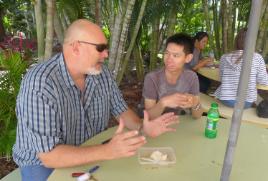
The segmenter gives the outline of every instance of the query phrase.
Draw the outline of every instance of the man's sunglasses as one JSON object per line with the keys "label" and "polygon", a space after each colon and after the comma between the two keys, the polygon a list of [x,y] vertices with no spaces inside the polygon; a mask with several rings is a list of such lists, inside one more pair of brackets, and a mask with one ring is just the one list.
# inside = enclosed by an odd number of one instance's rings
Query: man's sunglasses
{"label": "man's sunglasses", "polygon": [[105,50],[108,50],[108,45],[106,44],[97,44],[84,41],[79,41],[77,42],[87,44],[94,45],[95,46],[97,51],[101,53],[102,52]]}

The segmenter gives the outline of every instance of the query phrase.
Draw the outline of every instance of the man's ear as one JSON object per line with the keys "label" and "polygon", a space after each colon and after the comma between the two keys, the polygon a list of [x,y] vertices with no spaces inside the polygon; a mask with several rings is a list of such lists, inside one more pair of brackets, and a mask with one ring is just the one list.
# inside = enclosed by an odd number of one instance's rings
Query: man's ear
{"label": "man's ear", "polygon": [[185,63],[189,63],[192,59],[193,58],[193,54],[190,54],[186,55],[186,58]]}
{"label": "man's ear", "polygon": [[71,46],[72,46],[72,50],[75,55],[79,55],[80,50],[79,47],[80,45],[78,41],[74,41],[76,42],[73,42]]}

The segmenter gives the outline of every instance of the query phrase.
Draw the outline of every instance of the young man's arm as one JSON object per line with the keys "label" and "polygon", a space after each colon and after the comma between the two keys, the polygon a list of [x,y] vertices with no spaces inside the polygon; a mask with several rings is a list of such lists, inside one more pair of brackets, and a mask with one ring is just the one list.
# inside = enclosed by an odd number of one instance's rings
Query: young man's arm
{"label": "young man's arm", "polygon": [[197,70],[213,62],[214,61],[210,58],[203,58],[205,59],[199,60],[198,64],[193,67],[192,70],[195,71],[199,71]]}
{"label": "young man's arm", "polygon": [[200,118],[202,115],[203,111],[200,101],[199,96],[195,96],[191,94],[184,94],[176,93],[162,98],[156,103],[156,101],[155,100],[145,99],[145,108],[148,112],[151,117],[153,118],[157,117],[162,114],[163,111],[165,107],[169,107],[174,108],[178,107],[185,108],[191,108],[193,118]]}
{"label": "young man's arm", "polygon": [[186,105],[188,100],[188,95],[183,94],[179,93],[175,93],[161,98],[157,103],[156,100],[148,99],[145,98],[145,108],[148,112],[150,116],[150,117],[155,118],[161,115],[166,107],[175,108],[180,107],[185,108],[189,108],[189,105]]}
{"label": "young man's arm", "polygon": [[165,107],[162,103],[162,101],[158,101],[156,104],[156,100],[148,99],[145,98],[144,101],[145,111],[146,109],[152,119],[157,117],[161,115],[163,112],[165,108]]}
{"label": "young man's arm", "polygon": [[161,98],[157,103],[156,100],[148,99],[145,98],[145,103],[144,101],[145,107],[145,108],[148,112],[151,118],[155,118],[161,115],[165,109],[167,107],[174,108],[183,106],[186,100],[187,102],[187,97],[186,97],[182,94],[178,93],[174,93],[174,94],[169,95]]}

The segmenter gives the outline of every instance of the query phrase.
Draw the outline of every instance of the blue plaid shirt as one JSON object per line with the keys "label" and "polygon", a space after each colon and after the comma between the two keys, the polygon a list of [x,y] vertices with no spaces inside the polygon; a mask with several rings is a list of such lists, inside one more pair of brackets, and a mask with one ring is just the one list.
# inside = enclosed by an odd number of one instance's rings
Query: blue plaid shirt
{"label": "blue plaid shirt", "polygon": [[123,99],[121,94],[107,67],[103,66],[102,72],[98,75],[87,75],[85,83],[85,91],[81,92],[75,85],[65,65],[63,54],[57,54],[48,61],[38,65],[31,69],[25,76],[22,82],[20,90],[17,99],[16,112],[18,120],[17,127],[16,143],[13,147],[13,159],[19,166],[34,165],[40,165],[41,161],[37,158],[37,153],[42,152],[47,152],[51,150],[57,145],[62,144],[75,145],[79,145],[88,139],[106,129],[108,125],[110,114],[117,116],[128,109],[126,103]]}

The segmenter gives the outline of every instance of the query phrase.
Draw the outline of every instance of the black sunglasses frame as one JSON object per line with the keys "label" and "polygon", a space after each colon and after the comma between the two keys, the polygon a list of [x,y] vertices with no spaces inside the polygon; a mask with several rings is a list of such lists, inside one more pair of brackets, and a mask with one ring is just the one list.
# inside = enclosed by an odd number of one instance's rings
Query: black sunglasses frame
{"label": "black sunglasses frame", "polygon": [[105,50],[108,50],[108,44],[97,44],[85,41],[79,41],[77,42],[87,44],[95,46],[97,51],[101,53],[102,52]]}

